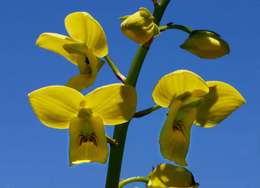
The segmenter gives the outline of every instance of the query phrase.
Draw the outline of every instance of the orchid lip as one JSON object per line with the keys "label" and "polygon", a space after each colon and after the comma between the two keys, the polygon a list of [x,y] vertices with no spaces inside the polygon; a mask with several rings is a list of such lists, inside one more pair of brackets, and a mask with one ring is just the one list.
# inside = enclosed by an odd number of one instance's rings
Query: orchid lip
{"label": "orchid lip", "polygon": [[79,135],[79,146],[80,146],[85,143],[89,143],[89,142],[94,144],[96,146],[98,145],[97,138],[96,134],[93,132],[91,134],[87,135],[82,135],[84,134]]}

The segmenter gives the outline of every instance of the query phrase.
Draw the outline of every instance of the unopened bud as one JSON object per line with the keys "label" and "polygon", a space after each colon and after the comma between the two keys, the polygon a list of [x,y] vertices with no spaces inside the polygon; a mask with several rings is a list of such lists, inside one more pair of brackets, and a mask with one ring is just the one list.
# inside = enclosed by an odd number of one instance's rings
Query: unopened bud
{"label": "unopened bud", "polygon": [[180,47],[184,49],[201,58],[210,59],[215,59],[223,56],[229,53],[230,49],[228,43],[223,40],[218,34],[211,31],[201,30],[196,30],[191,33],[189,37]]}
{"label": "unopened bud", "polygon": [[153,15],[149,12],[149,10],[143,7],[141,7],[138,12],[134,13],[134,14],[122,17],[121,18],[122,23],[121,24],[121,30],[127,37],[136,42],[140,44],[143,44],[147,42],[155,36],[159,34],[160,32],[158,26],[154,23],[154,19]]}
{"label": "unopened bud", "polygon": [[190,172],[185,168],[176,166],[169,164],[160,164],[153,170],[149,176],[148,188],[164,188],[168,187],[177,188],[198,188],[198,184],[195,181],[193,176],[191,172]]}

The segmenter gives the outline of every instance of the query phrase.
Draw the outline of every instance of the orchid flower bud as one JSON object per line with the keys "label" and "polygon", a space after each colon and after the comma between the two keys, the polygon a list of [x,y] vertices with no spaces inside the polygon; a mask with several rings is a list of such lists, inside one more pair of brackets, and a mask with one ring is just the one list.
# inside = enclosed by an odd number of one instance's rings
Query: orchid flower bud
{"label": "orchid flower bud", "polygon": [[210,59],[215,59],[223,56],[229,53],[230,49],[228,43],[223,40],[217,33],[211,31],[201,30],[196,30],[191,33],[189,37],[180,47],[184,49],[201,58]]}
{"label": "orchid flower bud", "polygon": [[158,27],[154,22],[154,18],[153,16],[147,8],[141,7],[138,12],[135,13],[130,15],[126,16],[120,18],[122,22],[121,23],[121,30],[127,37],[136,42],[140,44],[143,44],[147,42],[155,36],[159,34],[160,32]]}
{"label": "orchid flower bud", "polygon": [[169,164],[160,164],[150,173],[149,180],[147,187],[150,188],[198,188],[199,184],[195,182],[193,174],[188,170],[185,168],[176,166]]}

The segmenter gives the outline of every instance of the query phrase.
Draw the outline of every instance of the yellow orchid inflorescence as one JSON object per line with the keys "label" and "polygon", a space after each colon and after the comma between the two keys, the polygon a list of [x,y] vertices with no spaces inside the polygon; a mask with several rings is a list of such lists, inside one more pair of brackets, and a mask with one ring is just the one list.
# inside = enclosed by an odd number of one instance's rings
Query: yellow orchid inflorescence
{"label": "yellow orchid inflorescence", "polygon": [[105,57],[108,53],[108,48],[106,36],[104,31],[102,27],[97,20],[94,19],[89,13],[85,12],[75,12],[68,15],[65,19],[65,26],[69,36],[65,36],[60,34],[54,33],[42,33],[36,41],[36,45],[59,54],[65,57],[69,61],[79,67],[80,74],[75,76],[74,76],[68,81],[67,86],[80,90],[84,89],[88,87],[93,84],[99,71],[103,64],[99,62],[99,58]]}
{"label": "yellow orchid inflorescence", "polygon": [[[155,12],[151,13],[147,8],[142,7],[133,14],[121,17],[121,23],[120,28],[123,34],[136,43],[140,44],[126,77],[118,69],[108,54],[108,46],[105,32],[99,22],[87,12],[73,12],[66,16],[65,25],[68,36],[55,33],[41,33],[36,42],[37,46],[54,52],[64,57],[79,68],[79,74],[70,78],[65,86],[57,85],[48,86],[32,91],[28,95],[32,109],[41,123],[48,127],[58,129],[68,129],[69,137],[69,165],[94,162],[104,164],[109,159],[106,188],[121,188],[128,183],[139,181],[146,183],[148,188],[198,188],[199,184],[195,180],[191,172],[183,167],[188,165],[186,158],[189,150],[192,126],[194,125],[205,128],[212,128],[228,117],[233,112],[245,103],[245,99],[233,86],[221,81],[206,81],[194,72],[185,69],[177,70],[163,76],[154,87],[152,94],[152,98],[156,105],[142,111],[136,112],[137,100],[137,93],[135,87],[145,58],[156,36],[161,32],[171,29],[178,29],[190,34],[180,47],[201,58],[214,59],[221,57],[229,53],[230,49],[228,44],[216,32],[205,30],[196,30],[170,22],[165,25],[159,25],[170,0],[153,1]],[[126,138],[129,123],[134,118],[139,118],[161,108],[168,108],[167,117],[161,130],[159,140],[161,154],[166,159],[173,162],[177,165],[169,164],[159,164],[148,176],[142,177],[140,176],[123,180],[119,182]],[[121,83],[108,84],[97,88],[83,95],[82,90],[87,88],[93,84],[104,62],[105,60]],[[106,135],[105,125],[115,125],[113,139]],[[111,146],[109,153],[108,142]]]}

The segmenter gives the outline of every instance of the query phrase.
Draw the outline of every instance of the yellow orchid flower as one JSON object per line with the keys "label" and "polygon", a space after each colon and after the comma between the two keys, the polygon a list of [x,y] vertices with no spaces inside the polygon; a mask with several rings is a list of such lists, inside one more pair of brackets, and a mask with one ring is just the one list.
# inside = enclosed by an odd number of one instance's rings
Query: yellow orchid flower
{"label": "yellow orchid flower", "polygon": [[181,167],[179,167],[169,164],[160,164],[152,171],[150,175],[148,184],[148,188],[194,188],[198,188],[198,184],[196,183],[192,174],[192,173],[185,168]]}
{"label": "yellow orchid flower", "polygon": [[33,109],[33,110],[41,122],[48,127],[59,129],[69,129],[70,140],[69,153],[70,165],[75,164],[93,162],[105,163],[108,157],[108,149],[105,132],[104,125],[117,125],[129,121],[135,112],[137,98],[135,89],[131,86],[120,84],[111,84],[98,88],[84,96],[81,93],[74,89],[66,86],[50,86],[39,89],[29,93],[29,100]]}
{"label": "yellow orchid flower", "polygon": [[168,115],[160,135],[160,150],[163,156],[167,159],[175,162],[180,165],[184,166],[188,164],[185,159],[188,152],[190,140],[190,133],[192,125],[195,123],[200,126],[205,127],[212,127],[226,118],[235,110],[245,103],[245,100],[237,90],[228,84],[220,81],[210,81],[206,82],[200,77],[191,71],[183,70],[178,70],[167,75],[161,78],[155,87],[153,93],[153,99],[156,104],[169,109]]}
{"label": "yellow orchid flower", "polygon": [[209,92],[209,89],[206,83],[201,77],[194,73],[190,71],[184,70],[178,70],[166,75],[161,78],[155,87],[152,96],[155,103],[161,106],[169,109],[167,119],[161,131],[160,138],[160,150],[163,156],[167,159],[175,162],[183,166],[187,164],[185,160],[186,155],[188,151],[190,138],[190,132],[193,122],[196,118],[196,111],[194,107],[185,107],[185,106],[189,100],[189,103],[199,100]]}
{"label": "yellow orchid flower", "polygon": [[60,34],[54,33],[43,33],[37,38],[36,45],[59,54],[65,57],[69,61],[77,66],[80,70],[80,74],[73,77],[68,81],[67,86],[80,90],[84,89],[90,86],[94,82],[99,71],[102,65],[97,58],[105,57],[108,53],[108,47],[105,33],[102,27],[97,20],[94,19],[89,13],[85,12],[74,12],[66,16],[65,21],[65,26],[69,36],[65,36]]}
{"label": "yellow orchid flower", "polygon": [[120,18],[122,22],[121,25],[121,30],[127,37],[136,42],[140,44],[143,44],[147,42],[155,36],[159,35],[160,31],[158,27],[154,22],[154,18],[153,16],[147,8],[141,7],[136,13],[126,16],[124,16]]}
{"label": "yellow orchid flower", "polygon": [[230,49],[228,43],[223,40],[217,33],[209,31],[203,30],[194,30],[190,35],[189,37],[180,47],[184,49],[201,58],[212,59],[218,58],[223,56],[229,53]]}

